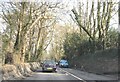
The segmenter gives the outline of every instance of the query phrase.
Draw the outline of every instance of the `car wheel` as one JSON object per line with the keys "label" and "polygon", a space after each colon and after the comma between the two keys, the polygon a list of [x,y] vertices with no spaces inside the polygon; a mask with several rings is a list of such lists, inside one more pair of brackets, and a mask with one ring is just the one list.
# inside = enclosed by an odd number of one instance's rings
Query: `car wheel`
{"label": "car wheel", "polygon": [[55,69],[54,67],[53,72],[56,72],[56,68]]}
{"label": "car wheel", "polygon": [[56,73],[58,71],[54,70],[52,72]]}

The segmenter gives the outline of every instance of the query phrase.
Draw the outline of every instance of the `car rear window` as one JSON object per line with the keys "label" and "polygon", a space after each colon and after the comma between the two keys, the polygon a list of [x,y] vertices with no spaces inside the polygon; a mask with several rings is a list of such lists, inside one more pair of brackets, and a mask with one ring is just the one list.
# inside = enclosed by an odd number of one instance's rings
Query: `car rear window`
{"label": "car rear window", "polygon": [[50,64],[55,64],[55,61],[53,60],[47,60],[43,63]]}

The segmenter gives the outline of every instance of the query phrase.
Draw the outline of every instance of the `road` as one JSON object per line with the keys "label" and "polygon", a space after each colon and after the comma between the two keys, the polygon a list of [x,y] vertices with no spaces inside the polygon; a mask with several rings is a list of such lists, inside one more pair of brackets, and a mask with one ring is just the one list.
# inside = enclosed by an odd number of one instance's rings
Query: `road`
{"label": "road", "polygon": [[[58,68],[56,73],[48,72],[43,72],[41,71],[43,70],[39,69],[35,72],[34,72],[33,76],[27,78],[24,80],[67,80],[65,81],[69,80],[73,80],[76,81],[74,80],[78,81],[79,80],[81,82],[95,82],[97,81],[91,81],[94,80],[98,80],[97,82],[103,82],[101,81],[100,80],[104,80],[104,82],[110,82],[112,79],[112,82],[118,82],[116,80],[118,79],[116,78],[110,77],[99,75],[92,74],[85,72],[80,71],[68,68]],[[113,81],[114,80],[116,81]]]}
{"label": "road", "polygon": [[78,79],[61,70],[62,69],[58,69],[57,72],[42,72],[41,68],[40,70],[39,68],[36,72],[35,71],[32,77],[25,78],[27,79],[24,80],[78,80]]}

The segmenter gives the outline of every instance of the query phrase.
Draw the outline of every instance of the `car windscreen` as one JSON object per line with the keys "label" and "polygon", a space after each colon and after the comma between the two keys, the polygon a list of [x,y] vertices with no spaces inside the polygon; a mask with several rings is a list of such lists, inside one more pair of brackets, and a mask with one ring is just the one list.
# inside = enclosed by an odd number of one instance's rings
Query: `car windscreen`
{"label": "car windscreen", "polygon": [[61,60],[60,63],[68,63],[67,60]]}

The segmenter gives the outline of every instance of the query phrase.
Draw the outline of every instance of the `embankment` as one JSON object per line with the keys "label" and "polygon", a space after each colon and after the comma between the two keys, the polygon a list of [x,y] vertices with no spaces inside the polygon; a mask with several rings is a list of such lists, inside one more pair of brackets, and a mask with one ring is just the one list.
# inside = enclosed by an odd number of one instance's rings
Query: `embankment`
{"label": "embankment", "polygon": [[13,64],[9,65],[11,64],[6,64],[2,66],[2,80],[18,80],[25,79],[27,77],[31,76],[33,72],[34,71],[40,67],[40,63],[36,62],[31,62],[33,63],[23,63],[17,64],[11,65]]}
{"label": "embankment", "polygon": [[120,70],[118,68],[118,49],[106,49],[108,50],[100,51],[99,51],[93,54],[87,54],[75,57],[75,58],[70,61],[71,67],[73,67],[80,70],[94,73],[99,74],[110,74],[114,75],[117,74]]}

